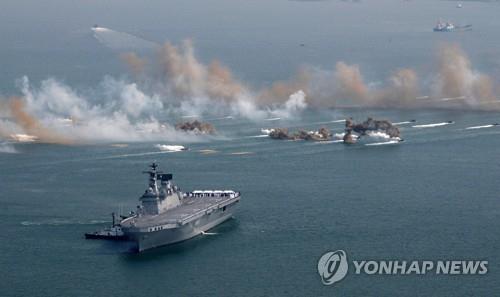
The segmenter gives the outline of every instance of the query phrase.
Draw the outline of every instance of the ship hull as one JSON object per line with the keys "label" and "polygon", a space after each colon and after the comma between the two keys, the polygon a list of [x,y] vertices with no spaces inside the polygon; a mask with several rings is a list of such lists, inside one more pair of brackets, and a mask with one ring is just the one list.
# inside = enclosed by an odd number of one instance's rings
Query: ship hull
{"label": "ship hull", "polygon": [[198,219],[177,227],[150,232],[139,231],[131,229],[125,229],[124,231],[127,238],[134,243],[133,249],[138,252],[183,241],[190,239],[224,222],[232,217],[234,210],[235,204],[227,206],[224,210],[219,209],[209,214],[206,214]]}

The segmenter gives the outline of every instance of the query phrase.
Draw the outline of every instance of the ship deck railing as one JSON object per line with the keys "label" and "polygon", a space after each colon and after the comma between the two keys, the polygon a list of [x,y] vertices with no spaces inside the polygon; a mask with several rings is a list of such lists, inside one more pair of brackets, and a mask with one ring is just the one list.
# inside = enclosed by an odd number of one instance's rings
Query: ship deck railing
{"label": "ship deck railing", "polygon": [[228,190],[220,191],[222,190],[207,191],[198,191],[186,192],[184,193],[184,197],[223,197],[236,198],[240,196],[240,192],[237,192]]}

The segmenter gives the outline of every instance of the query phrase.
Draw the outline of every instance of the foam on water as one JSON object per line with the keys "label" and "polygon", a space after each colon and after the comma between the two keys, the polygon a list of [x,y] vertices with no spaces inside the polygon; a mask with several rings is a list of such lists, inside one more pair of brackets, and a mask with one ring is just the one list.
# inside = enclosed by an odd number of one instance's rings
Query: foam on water
{"label": "foam on water", "polygon": [[499,126],[498,124],[488,124],[490,125],[474,126],[473,126],[465,128],[465,130],[473,130],[478,129],[489,128]]}
{"label": "foam on water", "polygon": [[263,129],[265,128],[261,129],[261,132],[267,135],[268,135],[273,131],[275,130],[273,129]]}
{"label": "foam on water", "polygon": [[253,152],[243,151],[241,152],[233,152],[229,154],[231,155],[248,155],[253,154]]}
{"label": "foam on water", "polygon": [[367,146],[375,146],[388,145],[397,144],[401,142],[398,140],[391,140],[389,141],[384,142],[370,143],[364,145]]}
{"label": "foam on water", "polygon": [[383,132],[377,131],[369,131],[368,133],[367,131],[367,136],[374,138],[390,139],[391,137],[391,136]]}
{"label": "foam on water", "polygon": [[204,149],[197,151],[202,154],[214,154],[218,152],[217,150],[207,149]]}
{"label": "foam on water", "polygon": [[[334,132],[333,137],[338,140],[342,140],[343,142],[343,136],[344,138],[345,134],[344,132],[340,133],[335,133]],[[355,139],[359,138],[359,136],[355,134],[352,134],[352,137]]]}
{"label": "foam on water", "polygon": [[416,121],[401,121],[403,122],[398,122],[392,124],[394,125],[405,125],[414,123]]}
{"label": "foam on water", "polygon": [[414,128],[430,128],[444,126],[452,124],[454,124],[454,122],[450,121],[452,122],[447,122],[433,123],[429,124],[415,125],[411,126]]}
{"label": "foam on water", "polygon": [[214,235],[218,235],[218,233],[214,232],[208,232],[202,231],[201,234],[204,235],[210,235],[208,236]]}
{"label": "foam on water", "polygon": [[343,123],[347,120],[343,119],[340,119],[342,120],[333,120],[329,121],[319,122],[313,123],[316,124],[323,124],[338,123]]}
{"label": "foam on water", "polygon": [[159,149],[159,150],[167,152],[179,152],[187,150],[187,148],[181,145],[168,145],[158,144],[154,146]]}
{"label": "foam on water", "polygon": [[329,140],[327,141],[317,141],[312,143],[313,145],[326,144],[337,143],[341,143],[344,141],[342,140]]}

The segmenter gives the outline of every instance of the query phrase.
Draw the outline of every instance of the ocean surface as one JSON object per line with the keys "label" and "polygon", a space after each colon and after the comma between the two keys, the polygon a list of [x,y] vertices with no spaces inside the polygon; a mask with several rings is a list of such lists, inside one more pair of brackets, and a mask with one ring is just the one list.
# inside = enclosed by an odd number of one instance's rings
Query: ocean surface
{"label": "ocean surface", "polygon": [[[500,126],[488,126],[500,122],[500,112],[420,109],[414,110],[348,108],[344,109],[307,110],[295,118],[253,121],[242,118],[206,118],[217,128],[218,137],[197,142],[161,141],[106,142],[66,145],[31,143],[3,143],[0,147],[0,215],[3,228],[0,234],[0,296],[479,296],[493,296],[500,291],[500,209]],[[20,91],[15,81],[26,74],[35,84],[51,76],[74,88],[87,89],[99,84],[104,75],[121,76],[125,71],[118,54],[96,41],[89,28],[95,23],[157,42],[193,39],[201,60],[221,59],[240,78],[255,86],[269,85],[274,81],[289,78],[301,64],[331,69],[340,59],[362,65],[368,81],[377,82],[399,67],[411,67],[424,72],[432,67],[436,47],[442,42],[459,43],[466,52],[476,68],[494,77],[500,73],[499,3],[464,1],[460,10],[454,1],[212,1],[179,1],[142,3],[125,1],[90,1],[86,4],[52,1],[6,1],[1,5],[0,94],[7,96]],[[182,243],[137,254],[130,253],[119,243],[84,239],[83,234],[110,225],[112,211],[124,213],[135,208],[147,182],[142,172],[153,160],[173,175],[175,183],[183,190],[230,188],[242,192],[242,199],[234,218],[206,234]],[[332,286],[322,285],[316,264],[325,251],[346,250],[349,260],[485,260],[489,262],[487,275],[355,275],[352,269],[345,279]],[[278,141],[262,135],[261,129],[280,127],[313,130],[323,126],[341,134],[347,116],[360,121],[370,117],[398,122],[417,121],[398,125],[404,141],[396,144],[350,145],[334,142]],[[473,31],[439,34],[431,32],[437,18],[452,18],[456,23],[473,24]],[[157,144],[184,145],[190,150],[179,152],[159,151]]]}

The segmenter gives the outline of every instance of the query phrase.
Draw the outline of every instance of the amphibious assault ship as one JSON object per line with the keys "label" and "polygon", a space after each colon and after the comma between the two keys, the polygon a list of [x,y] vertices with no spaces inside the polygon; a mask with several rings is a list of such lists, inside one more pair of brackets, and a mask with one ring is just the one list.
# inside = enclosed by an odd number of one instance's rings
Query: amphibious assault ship
{"label": "amphibious assault ship", "polygon": [[240,193],[232,190],[211,190],[183,192],[176,186],[172,182],[173,175],[158,171],[158,165],[154,163],[149,166],[150,170],[143,172],[149,175],[149,182],[148,187],[144,193],[139,199],[141,203],[128,217],[124,217],[118,224],[113,223],[113,232],[107,232],[108,229],[86,234],[86,238],[117,239],[124,239],[133,243],[133,249],[139,252],[149,249],[182,241],[195,237],[231,218],[235,208],[240,199]]}

